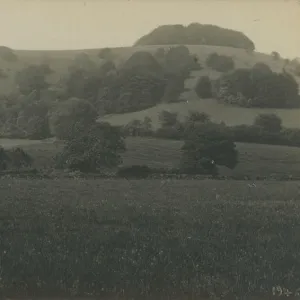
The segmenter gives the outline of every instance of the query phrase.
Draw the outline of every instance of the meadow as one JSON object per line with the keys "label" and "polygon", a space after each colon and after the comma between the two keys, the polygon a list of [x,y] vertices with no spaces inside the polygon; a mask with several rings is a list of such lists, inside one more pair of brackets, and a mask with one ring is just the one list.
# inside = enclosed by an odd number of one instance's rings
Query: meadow
{"label": "meadow", "polygon": [[[266,177],[288,178],[289,175],[296,178],[300,178],[300,153],[299,148],[294,147],[238,143],[237,148],[239,152],[239,163],[236,168],[232,171],[226,168],[220,167],[220,175],[227,176],[232,176],[236,178],[242,178],[246,176],[251,178]],[[178,167],[181,155],[181,150],[182,142],[169,140],[150,138],[141,138],[126,138],[126,144],[127,150],[123,155],[123,165],[127,166],[132,165],[148,165],[149,167],[170,169]],[[27,145],[25,140],[10,140],[0,139],[0,144],[6,148],[10,148],[19,145],[34,158],[34,167],[39,168],[53,168],[53,158],[63,147],[63,143],[51,140],[41,141],[28,141]]]}
{"label": "meadow", "polygon": [[300,285],[300,239],[297,233],[300,228],[299,209],[299,182],[257,182],[255,188],[251,188],[243,181],[172,181],[162,184],[161,180],[36,180],[2,179],[0,183],[0,212],[1,294],[8,296],[96,296],[100,299],[117,299],[111,296],[119,295],[121,299],[206,299],[210,297],[255,299],[272,299],[272,286],[279,285],[294,293]]}

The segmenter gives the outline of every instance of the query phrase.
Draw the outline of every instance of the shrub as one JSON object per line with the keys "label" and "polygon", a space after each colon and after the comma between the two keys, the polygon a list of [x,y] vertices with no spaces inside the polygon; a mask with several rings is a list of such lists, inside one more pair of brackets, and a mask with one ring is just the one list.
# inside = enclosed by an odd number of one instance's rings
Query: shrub
{"label": "shrub", "polygon": [[49,122],[51,134],[56,137],[63,140],[66,139],[71,139],[85,130],[90,126],[95,123],[97,116],[97,112],[93,105],[89,102],[85,100],[75,98],[71,98],[67,100],[56,105],[50,113]]}
{"label": "shrub", "polygon": [[254,121],[254,125],[261,128],[263,131],[271,133],[277,133],[281,131],[282,127],[282,121],[280,117],[279,117],[275,114],[261,114],[257,116]]}
{"label": "shrub", "polygon": [[206,61],[206,65],[217,71],[222,72],[226,72],[234,69],[234,62],[231,56],[219,55],[217,53],[213,53],[209,55]]}
{"label": "shrub", "polygon": [[202,173],[204,168],[209,174],[217,174],[217,165],[222,165],[232,169],[238,164],[238,153],[230,131],[224,126],[217,124],[203,124],[195,127],[189,134],[185,136],[184,144],[182,148],[181,168],[183,169]]}
{"label": "shrub", "polygon": [[113,51],[109,48],[104,48],[100,50],[98,54],[98,57],[101,59],[110,60],[114,59],[114,55]]}
{"label": "shrub", "polygon": [[208,76],[201,76],[198,80],[197,85],[196,83],[195,91],[199,98],[207,99],[208,98],[212,98],[212,87],[210,79]]}
{"label": "shrub", "polygon": [[278,52],[274,51],[271,53],[271,54],[274,60],[279,60],[280,58],[280,54]]}
{"label": "shrub", "polygon": [[245,107],[284,108],[299,107],[298,85],[293,76],[285,72],[281,73],[281,74],[273,72],[260,64],[255,66],[251,69],[238,69],[232,72],[222,75],[218,80],[214,81],[213,88],[213,95],[220,101],[227,104],[232,104]]}
{"label": "shrub", "polygon": [[120,168],[117,172],[117,176],[128,178],[147,178],[150,174],[151,176],[152,171],[148,166],[144,165],[131,165],[133,166],[124,167]]}
{"label": "shrub", "polygon": [[33,160],[33,158],[21,148],[17,147],[7,151],[7,155],[8,155],[10,161],[9,164],[12,168],[16,168],[19,169],[23,167],[28,167],[32,166]]}
{"label": "shrub", "polygon": [[149,136],[153,135],[152,121],[151,118],[147,117],[145,117],[143,121],[139,120],[133,120],[131,121],[123,127],[123,131],[126,136]]}
{"label": "shrub", "polygon": [[65,168],[73,170],[77,170],[83,172],[95,172],[101,169],[112,168],[117,166],[122,163],[121,153],[125,152],[125,143],[120,128],[114,127],[107,123],[98,123],[75,137],[68,141],[62,152],[57,155],[55,159],[57,168]]}
{"label": "shrub", "polygon": [[45,65],[29,65],[29,66],[25,68],[18,72],[15,76],[15,82],[17,85],[20,92],[25,95],[28,95],[34,91],[38,92],[37,93],[37,99],[39,98],[40,92],[44,89],[46,89],[49,85],[46,80],[46,75],[48,74],[49,70],[46,69]]}
{"label": "shrub", "polygon": [[171,112],[164,110],[159,114],[159,120],[161,124],[162,127],[167,127],[174,126],[178,121],[178,114],[175,112]]}
{"label": "shrub", "polygon": [[0,171],[6,170],[9,162],[10,162],[10,159],[5,150],[1,145],[0,147]]}

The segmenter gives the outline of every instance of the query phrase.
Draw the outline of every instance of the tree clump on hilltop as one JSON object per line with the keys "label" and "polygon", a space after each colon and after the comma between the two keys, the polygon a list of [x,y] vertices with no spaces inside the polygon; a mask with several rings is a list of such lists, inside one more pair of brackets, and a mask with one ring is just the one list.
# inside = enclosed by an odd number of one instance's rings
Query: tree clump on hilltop
{"label": "tree clump on hilltop", "polygon": [[196,45],[205,45],[220,46],[240,48],[252,51],[256,48],[254,44],[246,35],[241,32],[223,28],[213,25],[206,25],[197,23],[193,23],[187,26],[179,25],[167,25],[159,26],[148,34],[141,37],[135,44],[135,46],[152,45],[173,45],[177,44]]}

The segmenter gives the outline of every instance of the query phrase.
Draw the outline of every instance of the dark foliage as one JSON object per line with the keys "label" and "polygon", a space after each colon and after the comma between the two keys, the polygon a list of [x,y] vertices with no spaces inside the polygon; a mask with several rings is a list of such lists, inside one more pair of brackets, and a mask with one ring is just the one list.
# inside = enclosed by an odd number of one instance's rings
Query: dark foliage
{"label": "dark foliage", "polygon": [[50,72],[50,68],[49,68],[44,64],[40,65],[31,65],[18,72],[15,77],[15,81],[18,87],[20,93],[24,95],[28,95],[34,91],[38,92],[37,93],[37,99],[39,99],[40,93],[43,89],[46,89],[49,85],[46,80],[46,76]]}
{"label": "dark foliage", "polygon": [[209,67],[217,71],[222,72],[227,72],[234,69],[234,61],[232,57],[224,55],[220,55],[216,53],[212,53],[207,57],[206,64]]}
{"label": "dark foliage", "polygon": [[251,69],[238,69],[223,75],[213,83],[213,96],[223,103],[247,107],[276,108],[291,108],[299,106],[298,85],[293,76],[285,72],[281,73],[275,73],[260,64],[260,66],[255,66]]}
{"label": "dark foliage", "polygon": [[177,44],[196,45],[211,45],[233,47],[254,50],[255,46],[251,40],[241,32],[223,28],[212,25],[204,25],[197,23],[193,23],[185,27],[182,25],[163,25],[156,28],[148,34],[141,37],[135,44],[136,46],[149,45],[173,45]]}
{"label": "dark foliage", "polygon": [[29,167],[31,166],[33,162],[33,158],[21,148],[18,147],[10,149],[4,149],[4,148],[0,146],[0,171],[12,169],[19,169],[23,167]]}
{"label": "dark foliage", "polygon": [[181,165],[183,169],[198,171],[203,172],[203,169],[212,174],[217,174],[217,165],[222,165],[232,169],[238,164],[238,153],[235,147],[234,141],[228,129],[224,126],[216,124],[201,124],[203,125],[198,125],[185,137],[182,149],[183,153],[182,156]]}
{"label": "dark foliage", "polygon": [[197,84],[195,88],[195,90],[199,98],[208,99],[208,98],[212,98],[212,87],[210,79],[208,76],[201,76],[198,80]]}
{"label": "dark foliage", "polygon": [[131,165],[133,166],[124,167],[120,168],[117,172],[117,176],[126,178],[130,179],[129,178],[143,179],[148,177],[152,172],[152,171],[148,166],[144,165]]}
{"label": "dark foliage", "polygon": [[281,131],[282,127],[282,120],[275,114],[261,114],[257,116],[254,121],[254,126],[260,127],[263,131],[271,133],[278,133]]}
{"label": "dark foliage", "polygon": [[106,123],[98,123],[72,139],[68,141],[62,152],[57,155],[55,159],[57,168],[65,168],[73,170],[77,170],[83,172],[94,172],[99,171],[102,169],[115,167],[122,163],[121,153],[125,151],[125,146],[124,139],[119,128],[110,125]]}

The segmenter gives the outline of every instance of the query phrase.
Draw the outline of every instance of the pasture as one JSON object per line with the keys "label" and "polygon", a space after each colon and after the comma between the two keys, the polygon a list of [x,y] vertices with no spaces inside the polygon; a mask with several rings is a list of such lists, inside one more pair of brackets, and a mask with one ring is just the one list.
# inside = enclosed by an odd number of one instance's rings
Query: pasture
{"label": "pasture", "polygon": [[2,179],[0,183],[0,214],[1,294],[8,296],[81,296],[94,295],[100,299],[117,294],[124,299],[167,299],[203,299],[216,296],[226,299],[243,296],[248,299],[255,295],[265,299],[271,296],[273,286],[280,285],[294,292],[300,285],[300,239],[297,233],[300,228],[299,207],[299,182],[257,182],[256,188],[251,188],[243,181],[171,181],[164,184],[159,180],[136,181],[118,180],[14,180]]}
{"label": "pasture", "polygon": [[[295,147],[280,146],[237,143],[237,148],[239,152],[239,158],[240,162],[236,168],[232,171],[225,168],[220,168],[220,175],[240,177],[247,176],[252,178],[261,177],[270,177],[274,176],[287,178],[290,175],[298,178],[300,175],[300,149]],[[157,168],[176,168],[180,162],[182,142],[169,140],[149,138],[126,138],[126,144],[127,150],[123,155],[123,164],[128,166],[133,164],[138,165],[146,165]],[[57,154],[63,147],[63,143],[50,140],[46,141],[30,141],[26,146],[26,141],[22,140],[20,146],[34,158],[34,166],[38,168],[49,168],[53,167],[53,156]],[[18,141],[14,141],[0,140],[0,144],[6,148],[18,145]]]}

